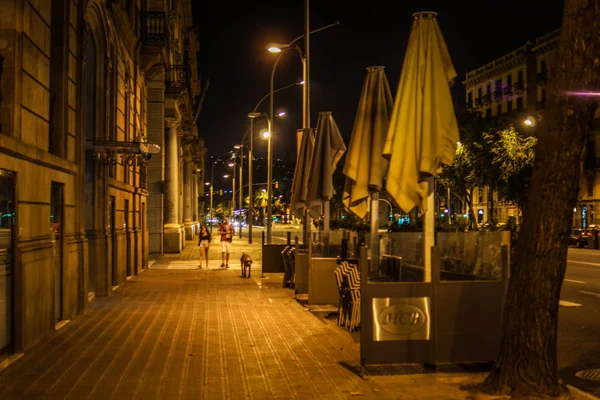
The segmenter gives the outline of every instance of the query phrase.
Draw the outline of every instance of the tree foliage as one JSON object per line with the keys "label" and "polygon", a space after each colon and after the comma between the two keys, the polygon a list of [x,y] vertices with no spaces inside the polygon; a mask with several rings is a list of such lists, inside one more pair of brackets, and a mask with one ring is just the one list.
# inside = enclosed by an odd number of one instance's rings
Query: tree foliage
{"label": "tree foliage", "polygon": [[[473,216],[473,188],[482,188],[486,186],[498,192],[500,199],[516,204],[520,209],[524,204],[530,175],[534,159],[534,151],[537,141],[535,137],[527,136],[516,130],[511,119],[501,119],[485,120],[475,113],[465,111],[457,113],[461,138],[461,142],[457,148],[453,164],[449,166],[443,166],[442,171],[437,177],[439,182],[445,186],[450,187],[454,193],[465,198]],[[476,222],[472,219],[472,223],[476,226]]]}

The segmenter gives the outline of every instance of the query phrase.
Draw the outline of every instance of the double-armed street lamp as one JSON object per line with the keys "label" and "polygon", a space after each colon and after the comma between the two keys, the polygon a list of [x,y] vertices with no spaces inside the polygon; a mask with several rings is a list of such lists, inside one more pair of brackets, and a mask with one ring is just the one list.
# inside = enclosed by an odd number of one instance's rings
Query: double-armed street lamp
{"label": "double-armed street lamp", "polygon": [[[271,73],[269,98],[270,102],[269,113],[270,116],[274,115],[274,77],[277,66],[282,56],[286,51],[291,49],[296,51],[299,55],[301,60],[303,71],[303,122],[302,126],[304,135],[305,130],[310,128],[310,87],[309,38],[311,34],[339,25],[339,21],[309,32],[308,13],[308,0],[305,0],[306,5],[305,16],[305,34],[297,37],[288,44],[268,44],[268,51],[279,54],[273,65]],[[272,142],[270,139],[268,154],[268,185],[267,224],[266,240],[267,244],[272,244],[272,172]],[[304,53],[296,43],[296,42],[303,38],[305,39],[305,49]],[[308,227],[308,218],[305,218],[305,231]],[[269,131],[273,134],[272,122]],[[300,137],[297,137],[297,143],[300,143]],[[297,145],[297,152],[299,149],[299,145]]]}
{"label": "double-armed street lamp", "polygon": [[[270,152],[270,142],[271,120],[267,114],[256,112],[260,104],[271,94],[267,94],[257,103],[252,113],[247,113],[250,120],[250,127],[242,139],[242,144],[244,143],[246,134],[250,133],[248,160],[248,185],[250,198],[248,216],[249,214],[248,235],[249,244],[252,244],[252,230],[254,211],[252,195],[253,195],[253,139],[253,134],[254,120],[259,117],[264,117],[267,122],[267,131],[268,135],[263,135],[263,139],[268,139],[268,148]],[[283,90],[303,83],[299,82],[279,88],[277,91]],[[286,114],[285,111],[279,111],[276,116],[278,117],[282,117]],[[268,167],[268,171],[270,171],[270,167]]]}

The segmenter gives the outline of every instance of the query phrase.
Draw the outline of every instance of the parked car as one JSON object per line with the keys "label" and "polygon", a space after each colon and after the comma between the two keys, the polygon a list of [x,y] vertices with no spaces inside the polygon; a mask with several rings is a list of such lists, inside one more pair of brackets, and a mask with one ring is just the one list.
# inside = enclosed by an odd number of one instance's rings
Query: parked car
{"label": "parked car", "polygon": [[570,236],[570,245],[576,246],[582,248],[589,245],[590,239],[592,232],[591,230],[583,229],[572,229]]}

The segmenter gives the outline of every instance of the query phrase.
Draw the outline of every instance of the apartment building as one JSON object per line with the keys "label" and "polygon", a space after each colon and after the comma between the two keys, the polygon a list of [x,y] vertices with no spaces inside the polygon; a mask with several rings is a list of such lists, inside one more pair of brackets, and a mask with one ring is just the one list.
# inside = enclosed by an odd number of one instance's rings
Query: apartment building
{"label": "apartment building", "polygon": [[108,296],[131,276],[147,268],[149,252],[179,251],[185,238],[195,236],[199,218],[198,198],[203,198],[204,145],[195,127],[195,107],[200,90],[195,58],[198,42],[191,18],[191,0],[7,0],[2,2],[0,48],[0,364],[29,348],[85,311],[96,296]]}
{"label": "apartment building", "polygon": [[[559,30],[555,30],[538,38],[534,42],[528,41],[524,45],[497,59],[466,74],[466,80],[462,83],[466,86],[467,107],[479,113],[485,118],[492,118],[502,115],[508,115],[514,118],[515,124],[523,124],[529,116],[538,119],[543,118],[545,102],[547,98],[546,85],[551,75],[552,62],[557,53],[558,46]],[[596,166],[600,166],[600,139],[597,133],[592,136],[588,145],[588,155],[582,180],[578,204],[575,210],[574,227],[588,227],[599,223],[600,219],[596,218],[593,206],[600,207],[600,182]],[[500,222],[506,222],[509,216],[520,217],[519,210],[514,205],[504,202],[498,201],[497,195],[487,188],[475,188],[472,202],[479,222],[489,221],[492,198],[494,202],[494,217]],[[535,135],[535,128],[531,128],[531,133]]]}

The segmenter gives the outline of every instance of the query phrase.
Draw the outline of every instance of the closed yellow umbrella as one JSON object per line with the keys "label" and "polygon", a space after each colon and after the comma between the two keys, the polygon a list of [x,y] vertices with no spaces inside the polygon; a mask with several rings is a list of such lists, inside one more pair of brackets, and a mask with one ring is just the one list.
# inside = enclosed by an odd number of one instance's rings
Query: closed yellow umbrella
{"label": "closed yellow umbrella", "polygon": [[419,205],[426,212],[426,198],[433,188],[429,186],[430,179],[443,164],[452,164],[459,137],[459,133],[450,91],[450,86],[456,75],[443,37],[436,19],[437,14],[432,12],[414,13],[414,20],[404,61],[383,153],[389,160],[389,166],[386,178],[386,190],[398,207],[407,212]]}
{"label": "closed yellow umbrella", "polygon": [[[367,67],[367,74],[364,82],[352,133],[343,170],[346,179],[343,197],[343,203],[348,209],[363,220],[369,211],[369,196],[374,193],[379,193],[383,185],[383,178],[387,168],[387,162],[382,155],[383,148],[392,110],[393,100],[386,75],[383,66]],[[377,215],[372,215],[371,219],[377,218]]]}

